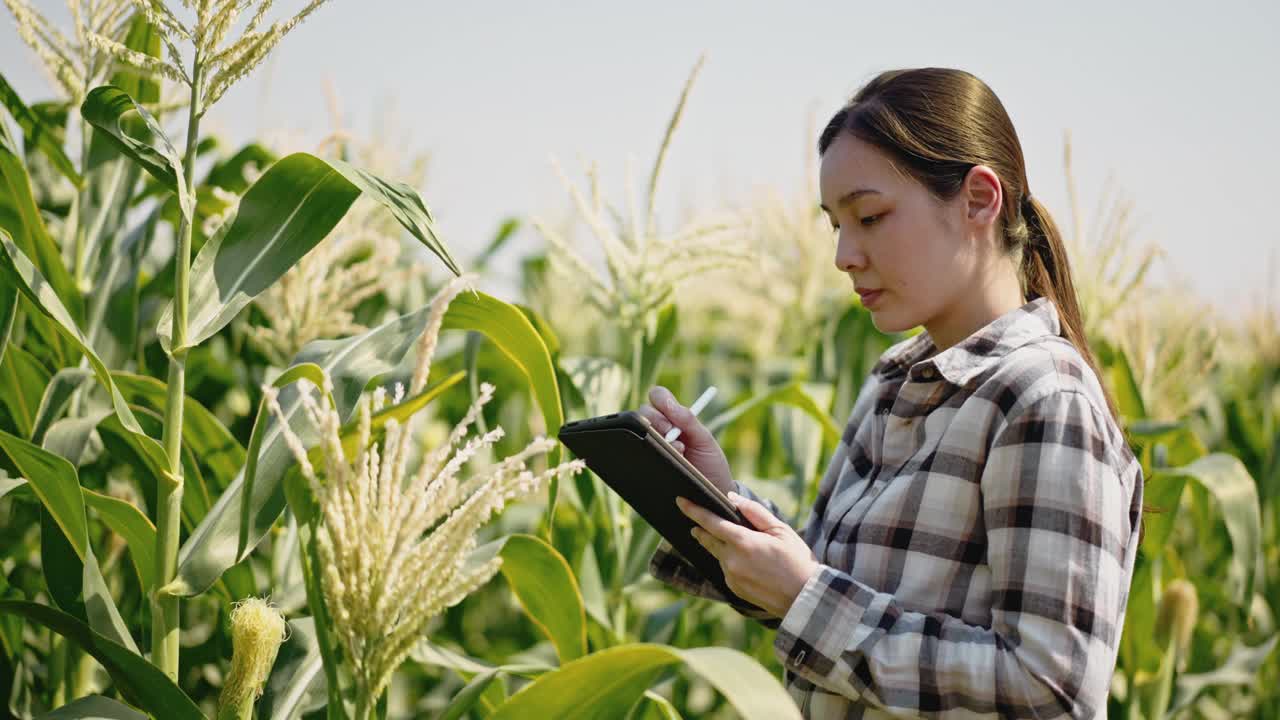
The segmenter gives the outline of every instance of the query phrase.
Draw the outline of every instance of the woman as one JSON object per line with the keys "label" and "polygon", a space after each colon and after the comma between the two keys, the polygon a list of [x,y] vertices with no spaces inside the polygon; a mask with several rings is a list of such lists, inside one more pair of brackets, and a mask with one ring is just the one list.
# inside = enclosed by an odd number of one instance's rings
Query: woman
{"label": "woman", "polygon": [[[982,80],[959,70],[928,68],[882,72],[830,120],[818,142],[822,207],[837,232],[836,266],[850,277],[878,329],[888,334],[922,325],[926,331],[887,349],[865,380],[804,529],[797,535],[775,506],[737,484],[713,435],[663,387],[653,388],[641,410],[660,432],[682,427],[677,449],[730,497],[757,530],[727,523],[703,508],[679,500],[682,510],[698,524],[693,534],[721,562],[729,588],[756,608],[735,604],[736,610],[778,630],[774,649],[786,670],[786,684],[806,717],[1104,718],[1140,532],[1143,474],[1123,435],[1086,341],[1062,239],[1046,210],[1030,195],[1020,143],[1002,104]],[[725,601],[665,540],[650,561],[651,574],[684,591]]]}

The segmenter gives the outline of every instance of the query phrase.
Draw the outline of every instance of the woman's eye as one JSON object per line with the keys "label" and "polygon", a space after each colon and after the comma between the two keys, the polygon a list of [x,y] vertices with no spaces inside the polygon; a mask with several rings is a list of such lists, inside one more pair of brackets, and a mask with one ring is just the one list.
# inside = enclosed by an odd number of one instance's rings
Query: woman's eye
{"label": "woman's eye", "polygon": [[874,224],[884,215],[882,214],[864,217],[860,219],[860,223],[864,226],[869,226]]}

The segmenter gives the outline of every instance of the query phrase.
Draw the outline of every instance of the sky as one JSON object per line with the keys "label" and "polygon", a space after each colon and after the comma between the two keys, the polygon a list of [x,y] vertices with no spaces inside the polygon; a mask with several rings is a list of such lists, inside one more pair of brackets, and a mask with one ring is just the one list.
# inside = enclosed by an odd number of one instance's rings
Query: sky
{"label": "sky", "polygon": [[[1189,304],[1208,303],[1226,312],[1262,297],[1280,278],[1280,231],[1270,220],[1280,164],[1280,3],[1092,2],[1057,3],[851,2],[452,2],[332,0],[285,39],[269,61],[228,92],[203,123],[230,148],[267,133],[305,149],[335,128],[325,87],[337,98],[342,126],[359,137],[379,137],[390,147],[430,157],[423,194],[457,258],[476,255],[506,216],[559,218],[567,212],[568,198],[550,163],[554,154],[572,179],[584,183],[583,162],[598,161],[604,195],[622,204],[628,157],[642,188],[679,92],[699,55],[707,55],[667,158],[657,202],[660,217],[673,222],[685,209],[744,204],[768,191],[799,198],[809,185],[816,130],[858,87],[883,69],[940,65],[965,69],[989,84],[1006,107],[1023,145],[1031,190],[1067,229],[1070,225],[1063,159],[1064,136],[1071,132],[1075,178],[1086,215],[1092,215],[1106,182],[1134,204],[1134,243],[1156,243],[1167,255],[1153,278],[1187,285]],[[27,102],[47,98],[53,91],[9,18],[0,21],[0,70]],[[498,269],[509,281],[516,256],[542,242],[526,222]],[[34,0],[57,17],[60,1]]]}

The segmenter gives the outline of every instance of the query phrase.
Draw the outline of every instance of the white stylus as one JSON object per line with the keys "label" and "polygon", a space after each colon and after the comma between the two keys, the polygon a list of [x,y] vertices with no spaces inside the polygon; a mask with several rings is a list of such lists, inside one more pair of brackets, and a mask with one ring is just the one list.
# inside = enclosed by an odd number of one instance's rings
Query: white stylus
{"label": "white stylus", "polygon": [[[689,408],[692,414],[696,417],[706,406],[715,395],[717,391],[716,386],[710,386],[699,396]],[[676,439],[682,432],[681,428],[677,427],[672,427],[664,437],[666,441],[670,442]]]}

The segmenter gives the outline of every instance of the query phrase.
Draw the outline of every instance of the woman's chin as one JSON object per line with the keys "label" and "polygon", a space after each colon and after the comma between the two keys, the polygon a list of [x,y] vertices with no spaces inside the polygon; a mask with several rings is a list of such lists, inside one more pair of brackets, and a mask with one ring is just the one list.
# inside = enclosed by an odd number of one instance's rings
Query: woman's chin
{"label": "woman's chin", "polygon": [[879,306],[875,309],[870,310],[872,323],[878,331],[886,335],[903,332],[914,328],[921,324],[891,309]]}

